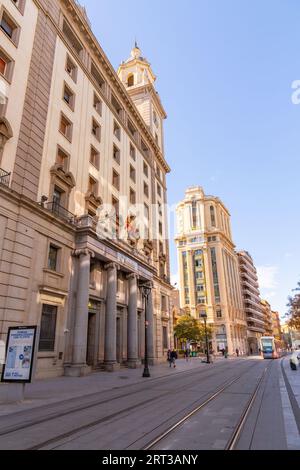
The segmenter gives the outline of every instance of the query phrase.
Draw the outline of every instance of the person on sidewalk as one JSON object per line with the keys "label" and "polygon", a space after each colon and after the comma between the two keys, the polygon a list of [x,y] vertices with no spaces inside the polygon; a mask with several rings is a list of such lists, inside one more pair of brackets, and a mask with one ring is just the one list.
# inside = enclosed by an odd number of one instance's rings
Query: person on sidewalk
{"label": "person on sidewalk", "polygon": [[239,350],[240,349],[236,348],[236,356],[239,357],[240,353],[239,354]]}
{"label": "person on sidewalk", "polygon": [[175,349],[173,349],[173,351],[171,353],[171,358],[170,367],[171,367],[173,363],[174,368],[176,368],[176,361],[178,358],[178,357],[177,353]]}
{"label": "person on sidewalk", "polygon": [[169,363],[170,368],[172,366],[172,362],[171,355],[172,351],[169,349],[167,353],[167,360]]}
{"label": "person on sidewalk", "polygon": [[184,357],[186,358],[186,362],[188,362],[190,357],[190,353],[189,349],[186,349],[184,353]]}

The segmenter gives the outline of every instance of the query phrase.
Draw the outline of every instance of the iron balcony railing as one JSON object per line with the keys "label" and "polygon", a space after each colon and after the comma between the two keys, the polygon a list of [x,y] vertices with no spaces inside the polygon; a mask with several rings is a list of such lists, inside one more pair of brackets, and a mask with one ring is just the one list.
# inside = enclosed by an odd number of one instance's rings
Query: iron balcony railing
{"label": "iron balcony railing", "polygon": [[0,185],[3,185],[9,187],[10,182],[10,178],[11,174],[0,168]]}
{"label": "iron balcony railing", "polygon": [[43,204],[44,207],[53,214],[71,224],[75,225],[76,221],[76,216],[59,204],[57,202],[53,201],[53,202]]}

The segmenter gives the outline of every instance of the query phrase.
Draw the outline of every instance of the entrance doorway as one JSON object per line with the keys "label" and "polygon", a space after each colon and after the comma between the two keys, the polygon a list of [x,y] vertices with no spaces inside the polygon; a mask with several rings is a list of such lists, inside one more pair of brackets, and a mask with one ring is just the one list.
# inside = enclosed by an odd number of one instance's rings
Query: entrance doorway
{"label": "entrance doorway", "polygon": [[87,357],[86,361],[88,366],[94,366],[96,362],[95,359],[95,349],[96,343],[95,345],[96,339],[96,314],[91,312],[89,312],[88,324],[87,341]]}

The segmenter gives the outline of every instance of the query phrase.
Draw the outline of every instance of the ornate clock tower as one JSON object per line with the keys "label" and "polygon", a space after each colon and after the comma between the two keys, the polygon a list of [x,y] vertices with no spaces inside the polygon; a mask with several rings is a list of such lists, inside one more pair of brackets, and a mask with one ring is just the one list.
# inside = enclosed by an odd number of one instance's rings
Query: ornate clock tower
{"label": "ornate clock tower", "polygon": [[155,139],[162,152],[164,151],[163,121],[167,116],[155,87],[156,77],[152,70],[151,65],[146,58],[142,57],[141,51],[136,42],[135,46],[132,50],[129,59],[121,64],[118,70],[118,76],[125,87]]}

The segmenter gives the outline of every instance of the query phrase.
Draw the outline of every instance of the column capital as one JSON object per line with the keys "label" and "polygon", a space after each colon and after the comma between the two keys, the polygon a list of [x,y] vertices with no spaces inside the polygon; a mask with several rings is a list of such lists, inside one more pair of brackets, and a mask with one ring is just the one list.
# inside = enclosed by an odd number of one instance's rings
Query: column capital
{"label": "column capital", "polygon": [[109,270],[116,269],[117,271],[120,270],[120,265],[118,265],[118,264],[114,262],[109,262],[111,263],[107,263],[104,267],[105,270]]}
{"label": "column capital", "polygon": [[143,288],[141,287],[146,286],[152,289],[154,288],[154,284],[153,281],[143,281],[139,283],[139,288]]}
{"label": "column capital", "polygon": [[137,280],[139,279],[139,275],[135,273],[131,273],[127,275],[126,278],[127,280],[131,280],[135,279]]}
{"label": "column capital", "polygon": [[80,258],[82,256],[88,256],[88,254],[91,258],[95,258],[95,253],[93,251],[86,248],[85,249],[81,249],[75,250],[72,251],[72,256],[75,257]]}

